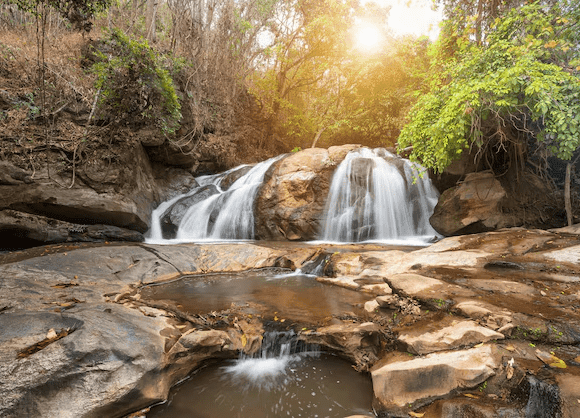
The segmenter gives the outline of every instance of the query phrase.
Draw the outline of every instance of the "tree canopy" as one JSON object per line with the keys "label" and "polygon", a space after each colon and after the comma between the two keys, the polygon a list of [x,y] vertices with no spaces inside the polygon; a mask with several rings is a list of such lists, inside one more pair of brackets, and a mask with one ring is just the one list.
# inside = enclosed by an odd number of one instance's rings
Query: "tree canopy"
{"label": "tree canopy", "polygon": [[538,149],[568,161],[579,146],[580,136],[580,45],[579,41],[580,6],[574,1],[544,2],[527,2],[519,7],[488,14],[483,26],[479,15],[460,14],[446,21],[441,37],[434,46],[428,93],[420,97],[410,114],[410,123],[406,125],[399,139],[399,148],[413,146],[412,158],[437,171],[442,171],[466,149],[472,148],[487,167],[507,169],[511,166],[521,166],[531,148]]}

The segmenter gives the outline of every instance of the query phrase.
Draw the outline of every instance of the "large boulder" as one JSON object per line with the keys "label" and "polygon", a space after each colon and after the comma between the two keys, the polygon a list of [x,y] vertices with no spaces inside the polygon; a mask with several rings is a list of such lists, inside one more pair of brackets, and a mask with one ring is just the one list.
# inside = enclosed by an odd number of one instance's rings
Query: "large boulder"
{"label": "large boulder", "polygon": [[501,212],[502,203],[508,194],[490,170],[485,172],[471,173],[466,176],[464,181],[457,186],[447,190],[440,196],[439,201],[431,218],[430,222],[434,229],[441,234],[447,236],[484,232],[515,225],[514,218]]}
{"label": "large boulder", "polygon": [[256,229],[256,237],[260,239],[289,240],[311,240],[317,238],[332,176],[336,167],[345,157],[349,152],[360,147],[359,145],[345,145],[327,149],[312,148],[295,153],[281,160],[273,166],[267,175],[263,186],[257,196],[255,209]]}
{"label": "large boulder", "polygon": [[471,349],[431,354],[427,356],[406,361],[396,361],[375,368],[372,372],[373,387],[376,399],[387,409],[404,407],[415,402],[445,396],[458,389],[471,388],[475,387],[494,374],[499,365],[499,359],[494,347],[490,345]]}

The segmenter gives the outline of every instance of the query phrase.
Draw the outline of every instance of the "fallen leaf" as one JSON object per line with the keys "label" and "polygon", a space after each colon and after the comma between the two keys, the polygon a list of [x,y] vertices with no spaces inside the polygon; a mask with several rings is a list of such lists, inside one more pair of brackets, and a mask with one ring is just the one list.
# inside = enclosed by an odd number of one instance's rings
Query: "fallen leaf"
{"label": "fallen leaf", "polygon": [[540,360],[549,366],[553,368],[567,368],[566,364],[563,360],[552,354],[547,353],[540,350],[536,350],[535,354]]}
{"label": "fallen leaf", "polygon": [[420,418],[424,416],[426,414],[424,413],[419,413],[411,411],[411,412],[408,413],[411,417]]}
{"label": "fallen leaf", "polygon": [[579,356],[573,359],[575,360],[572,360],[578,363],[580,363],[580,356]]}
{"label": "fallen leaf", "polygon": [[508,351],[513,352],[516,350],[514,346],[510,344],[511,345],[509,345],[502,347]]}
{"label": "fallen leaf", "polygon": [[474,346],[474,348],[482,347],[484,343],[482,342]]}
{"label": "fallen leaf", "polygon": [[242,334],[241,340],[242,344],[242,347],[245,347],[247,343],[247,338],[245,334]]}
{"label": "fallen leaf", "polygon": [[468,393],[464,393],[466,394],[462,394],[466,397],[475,399],[479,399],[479,397],[475,395]]}
{"label": "fallen leaf", "polygon": [[276,315],[274,318],[274,321],[278,321],[278,317]]}

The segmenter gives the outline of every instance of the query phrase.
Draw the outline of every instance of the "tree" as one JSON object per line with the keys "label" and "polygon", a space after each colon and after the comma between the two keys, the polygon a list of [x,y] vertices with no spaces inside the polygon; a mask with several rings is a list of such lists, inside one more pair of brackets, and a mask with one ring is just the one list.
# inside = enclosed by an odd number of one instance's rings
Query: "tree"
{"label": "tree", "polygon": [[[475,148],[479,162],[496,171],[513,169],[522,170],[530,144],[563,160],[569,160],[580,144],[580,72],[579,28],[580,6],[572,0],[553,3],[534,2],[515,9],[510,9],[502,16],[495,19],[478,43],[469,27],[454,33],[453,39],[440,38],[436,46],[434,68],[439,69],[430,80],[430,91],[421,97],[411,112],[409,124],[404,128],[399,139],[399,148],[413,146],[412,158],[437,171],[442,171],[467,148]],[[450,54],[450,45],[455,52]]]}

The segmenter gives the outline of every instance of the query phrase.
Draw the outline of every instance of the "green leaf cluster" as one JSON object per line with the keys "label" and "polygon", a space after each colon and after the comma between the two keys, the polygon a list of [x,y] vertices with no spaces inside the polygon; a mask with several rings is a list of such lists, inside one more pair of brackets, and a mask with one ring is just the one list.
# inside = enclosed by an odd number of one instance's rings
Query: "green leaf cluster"
{"label": "green leaf cluster", "polygon": [[495,19],[479,42],[475,42],[470,31],[455,31],[453,37],[442,37],[434,47],[430,91],[421,97],[411,111],[410,122],[399,136],[399,148],[413,146],[412,158],[439,172],[444,169],[466,149],[474,146],[481,150],[497,152],[515,150],[523,155],[528,141],[534,141],[537,146],[543,147],[560,159],[569,160],[580,144],[580,60],[578,21],[580,16],[580,6],[573,2],[560,1],[555,4],[547,4],[536,1],[508,11]]}
{"label": "green leaf cluster", "polygon": [[170,71],[166,68],[178,71],[181,63],[166,56],[162,56],[149,46],[146,40],[135,40],[130,38],[118,29],[113,29],[105,40],[105,44],[95,53],[100,59],[92,66],[92,70],[96,75],[96,87],[100,92],[99,111],[116,116],[118,122],[129,122],[133,124],[153,120],[163,133],[172,133],[178,128],[181,117],[181,107]]}

